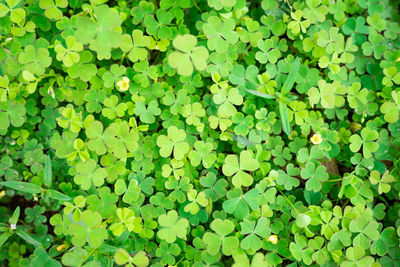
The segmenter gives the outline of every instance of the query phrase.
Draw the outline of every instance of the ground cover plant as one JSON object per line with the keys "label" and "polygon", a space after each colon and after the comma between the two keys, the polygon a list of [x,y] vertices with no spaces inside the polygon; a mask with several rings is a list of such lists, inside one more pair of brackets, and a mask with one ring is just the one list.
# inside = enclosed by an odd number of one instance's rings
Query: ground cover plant
{"label": "ground cover plant", "polygon": [[0,266],[78,266],[237,266],[302,266],[379,267],[400,266],[400,119],[400,30],[399,1],[385,0],[188,0],[134,1],[82,0],[0,0]]}

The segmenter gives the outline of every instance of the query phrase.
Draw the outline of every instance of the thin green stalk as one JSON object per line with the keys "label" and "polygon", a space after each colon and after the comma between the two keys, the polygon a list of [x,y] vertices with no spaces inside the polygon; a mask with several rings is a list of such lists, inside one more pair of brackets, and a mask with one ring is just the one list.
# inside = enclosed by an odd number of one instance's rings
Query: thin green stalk
{"label": "thin green stalk", "polygon": [[288,202],[290,204],[297,214],[300,214],[298,210],[297,209],[293,204],[283,192],[278,188],[277,189],[280,193]]}
{"label": "thin green stalk", "polygon": [[92,249],[85,259],[82,263],[83,265],[85,263],[94,252],[96,249]]}
{"label": "thin green stalk", "polygon": [[197,10],[201,12],[203,11],[199,8],[199,7],[196,2],[196,0],[193,0],[193,3]]}
{"label": "thin green stalk", "polygon": [[343,178],[339,178],[341,179],[328,180],[324,182],[338,182],[343,180]]}
{"label": "thin green stalk", "polygon": [[126,52],[124,52],[121,57],[120,62],[120,64],[121,66],[125,58],[126,54]]}

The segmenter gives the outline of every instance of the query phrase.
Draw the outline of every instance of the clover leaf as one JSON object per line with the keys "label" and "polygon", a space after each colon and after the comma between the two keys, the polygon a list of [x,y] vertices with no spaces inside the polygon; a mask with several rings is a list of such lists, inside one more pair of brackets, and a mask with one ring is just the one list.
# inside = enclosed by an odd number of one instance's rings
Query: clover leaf
{"label": "clover leaf", "polygon": [[158,107],[158,105],[157,101],[153,100],[148,103],[147,109],[144,102],[140,101],[136,102],[135,108],[134,110],[135,114],[140,116],[140,120],[145,123],[149,123],[150,124],[155,122],[155,116],[161,115],[161,111]]}
{"label": "clover leaf", "polygon": [[204,192],[197,192],[197,190],[193,189],[191,189],[187,194],[187,199],[191,202],[184,207],[185,212],[189,212],[192,214],[196,214],[199,212],[200,208],[199,206],[200,206],[204,207],[208,205],[208,201]]}
{"label": "clover leaf", "polygon": [[80,58],[79,51],[83,50],[83,46],[81,43],[77,42],[74,36],[68,36],[66,40],[66,48],[61,44],[57,44],[54,49],[55,50],[57,54],[56,58],[60,61],[63,61],[63,63],[66,67],[70,67],[74,64],[79,62]]}
{"label": "clover leaf", "polygon": [[362,215],[353,220],[350,222],[349,227],[350,231],[357,234],[357,235],[353,240],[353,244],[357,246],[360,246],[366,249],[371,245],[371,241],[377,240],[379,238],[378,223],[375,221],[371,221],[364,215]]}
{"label": "clover leaf", "polygon": [[84,246],[88,241],[89,246],[93,248],[99,247],[103,242],[103,241],[107,236],[107,232],[105,228],[101,227],[101,223],[102,221],[101,216],[98,212],[94,212],[89,210],[85,210],[82,214],[80,223],[74,223],[69,227],[68,232],[72,237],[71,241],[75,246],[80,247]]}
{"label": "clover leaf", "polygon": [[119,47],[122,41],[122,38],[120,32],[113,30],[120,26],[122,22],[121,18],[115,9],[111,9],[106,5],[98,5],[93,8],[93,14],[96,20],[94,21],[86,16],[78,16],[76,20],[76,29],[74,33],[75,37],[80,43],[87,44],[89,43],[91,49],[97,52],[97,57],[99,60],[111,58],[111,49]]}
{"label": "clover leaf", "polygon": [[213,145],[210,143],[205,143],[202,141],[195,141],[194,146],[195,150],[190,151],[189,156],[190,161],[193,166],[197,166],[201,163],[206,168],[211,168],[214,162],[216,161],[217,157],[215,153],[213,151]]}
{"label": "clover leaf", "polygon": [[204,117],[206,113],[201,104],[199,103],[194,103],[192,104],[187,104],[183,106],[182,110],[182,114],[186,119],[187,124],[190,125],[198,126],[201,124],[200,117]]}
{"label": "clover leaf", "polygon": [[203,30],[208,39],[207,44],[208,48],[212,51],[214,50],[218,53],[223,53],[227,50],[229,45],[237,42],[238,38],[238,34],[234,31],[233,31],[235,27],[235,23],[233,19],[227,19],[222,22],[220,18],[216,16],[211,16],[207,19],[207,23],[203,24]]}
{"label": "clover leaf", "polygon": [[170,23],[173,18],[171,12],[169,12],[165,9],[158,9],[156,13],[156,18],[158,19],[155,19],[153,15],[148,15],[144,18],[143,23],[146,28],[146,31],[148,34],[156,36],[161,39],[167,39],[171,37],[172,31],[167,25]]}
{"label": "clover leaf", "polygon": [[[87,51],[82,51],[78,53],[79,59],[79,60],[80,61],[68,68],[68,74],[73,78],[77,78],[79,77],[82,81],[86,82],[92,79],[97,73],[97,69],[96,65],[92,63],[93,59],[93,56],[91,52]],[[77,57],[75,55],[75,62]],[[104,91],[99,91],[102,92]]]}
{"label": "clover leaf", "polygon": [[370,180],[371,184],[375,185],[378,184],[378,192],[379,194],[388,193],[391,189],[390,183],[394,182],[394,178],[387,170],[381,177],[380,173],[376,170],[375,170],[371,172],[369,180]]}
{"label": "clover leaf", "polygon": [[246,219],[240,224],[242,229],[241,233],[247,236],[245,238],[241,240],[240,244],[241,248],[248,250],[254,251],[258,251],[261,247],[262,246],[262,242],[260,238],[265,238],[270,235],[271,232],[268,226],[268,222],[266,218],[264,217],[260,217],[257,222],[253,221],[250,221]]}
{"label": "clover leaf", "polygon": [[200,71],[205,69],[207,65],[207,59],[209,55],[207,50],[204,46],[197,47],[197,40],[195,36],[188,34],[184,35],[178,35],[173,41],[173,46],[178,50],[171,53],[168,57],[168,62],[172,67],[177,69],[178,74],[185,76],[190,76],[193,72],[194,67]]}
{"label": "clover leaf", "polygon": [[89,190],[92,184],[98,187],[99,186],[103,185],[104,181],[104,179],[107,175],[107,174],[106,170],[98,166],[96,162],[92,159],[87,160],[89,161],[78,163],[76,167],[77,174],[74,178],[74,182],[79,185],[80,185],[83,190]]}
{"label": "clover leaf", "polygon": [[93,151],[95,151],[98,155],[102,155],[106,153],[107,152],[107,148],[111,149],[112,148],[116,145],[117,141],[116,137],[115,136],[115,132],[109,127],[103,131],[104,127],[102,123],[99,121],[94,121],[86,128],[85,132],[88,138],[90,139],[88,143],[88,148]]}
{"label": "clover leaf", "polygon": [[150,45],[150,39],[148,36],[144,36],[142,31],[138,29],[134,29],[136,30],[133,30],[131,36],[127,34],[123,34],[122,39],[123,41],[121,45],[121,49],[126,53],[129,60],[133,62],[137,62],[137,61],[146,59],[148,55],[148,52],[146,48]]}
{"label": "clover leaf", "polygon": [[301,32],[306,33],[307,28],[310,26],[310,20],[302,20],[303,14],[304,13],[300,10],[296,10],[295,12],[291,12],[291,17],[293,20],[288,24],[288,28],[294,33],[292,34],[299,34],[301,30]]}
{"label": "clover leaf", "polygon": [[400,96],[399,92],[392,92],[391,95],[394,102],[385,102],[381,105],[380,110],[383,114],[384,112],[384,117],[385,121],[390,122],[388,123],[393,123],[397,122],[399,118],[400,108],[400,101],[399,103]]}
{"label": "clover leaf", "polygon": [[148,266],[149,262],[149,260],[144,251],[140,251],[133,256],[132,256],[125,250],[121,248],[120,248],[115,252],[114,259],[115,257],[115,262],[119,265],[123,265],[128,264],[126,265],[127,267],[130,263],[133,266],[143,267]]}
{"label": "clover leaf", "polygon": [[112,123],[109,127],[116,137],[117,141],[115,145],[111,148],[113,153],[117,158],[124,159],[128,156],[128,153],[132,153],[137,150],[139,137],[137,133],[132,129],[131,129],[126,121],[118,123]]}
{"label": "clover leaf", "polygon": [[68,4],[68,1],[66,0],[55,0],[57,1],[51,0],[41,0],[39,3],[40,8],[44,9],[45,11],[45,15],[50,19],[59,20],[62,16],[63,14],[60,8],[66,8]]}
{"label": "clover leaf", "polygon": [[142,227],[141,220],[142,220],[139,216],[139,218],[135,217],[133,210],[132,210],[128,208],[117,208],[116,213],[118,218],[118,222],[115,223],[110,226],[110,230],[112,231],[115,236],[119,236],[124,232],[127,230],[131,232],[139,233],[141,231]]}
{"label": "clover leaf", "polygon": [[258,198],[260,195],[260,191],[256,188],[252,189],[243,195],[243,191],[239,188],[235,188],[227,193],[227,200],[223,202],[223,209],[227,212],[234,215],[237,219],[242,219],[247,216],[250,210],[255,210],[259,208]]}
{"label": "clover leaf", "polygon": [[344,95],[347,91],[345,86],[338,84],[331,84],[327,83],[323,80],[320,80],[318,83],[319,90],[315,87],[310,88],[308,92],[310,104],[315,105],[313,104],[321,103],[322,107],[331,109],[337,106],[342,106],[344,103],[344,98],[340,95]]}
{"label": "clover leaf", "polygon": [[274,38],[264,40],[260,40],[258,43],[258,48],[262,51],[258,51],[255,56],[258,61],[262,64],[264,64],[268,62],[275,64],[277,61],[281,56],[281,52],[278,48],[278,38]]}
{"label": "clover leaf", "polygon": [[223,89],[218,90],[216,94],[213,95],[213,100],[215,104],[219,105],[218,110],[219,114],[223,116],[233,116],[236,114],[237,110],[234,105],[241,105],[243,102],[243,98],[239,93],[238,89],[234,88],[230,88],[228,92],[225,88],[221,88]]}
{"label": "clover leaf", "polygon": [[284,186],[286,190],[290,190],[294,187],[298,187],[300,185],[300,181],[295,177],[300,174],[300,170],[291,163],[289,163],[286,168],[286,172],[282,170],[277,170],[278,174],[277,181],[276,179],[277,184],[282,185]]}
{"label": "clover leaf", "polygon": [[352,135],[350,138],[350,150],[353,152],[358,152],[363,146],[363,153],[364,157],[369,158],[372,156],[372,153],[377,151],[379,147],[379,144],[374,141],[379,137],[377,130],[373,130],[368,127],[361,129],[361,137],[357,134]]}
{"label": "clover leaf", "polygon": [[306,189],[311,191],[317,192],[321,190],[322,186],[322,182],[323,182],[327,181],[329,177],[325,166],[320,166],[316,167],[316,165],[312,162],[308,162],[305,167],[305,168],[302,169],[300,173],[302,178],[307,180],[306,185]]}
{"label": "clover leaf", "polygon": [[253,158],[253,154],[247,150],[240,153],[240,158],[236,155],[228,155],[225,160],[222,170],[225,176],[232,176],[232,182],[235,187],[250,186],[253,182],[253,177],[249,174],[244,171],[254,171],[259,168],[259,164],[257,160]]}
{"label": "clover leaf", "polygon": [[[99,212],[101,214],[102,218],[108,218],[115,213],[116,209],[116,202],[118,201],[118,197],[113,193],[109,187],[102,187],[98,189],[98,194],[93,194],[87,197],[86,201],[88,205],[88,209],[90,210]],[[85,201],[81,201],[79,204],[80,206],[85,205]]]}
{"label": "clover leaf", "polygon": [[207,252],[212,255],[216,255],[220,250],[222,246],[222,253],[225,255],[231,255],[234,250],[239,246],[239,240],[234,236],[228,236],[234,229],[234,225],[231,221],[226,219],[222,220],[218,218],[211,222],[210,227],[215,233],[208,232],[204,234],[203,238],[204,242],[208,245],[207,248]]}
{"label": "clover leaf", "polygon": [[189,145],[185,141],[186,135],[185,130],[179,129],[175,126],[170,126],[167,130],[169,136],[161,135],[157,138],[157,144],[160,148],[160,155],[163,157],[168,157],[173,151],[173,157],[178,160],[183,159],[185,155],[189,150]]}
{"label": "clover leaf", "polygon": [[184,240],[186,240],[186,233],[187,229],[189,226],[187,219],[181,218],[178,217],[178,213],[176,211],[172,210],[165,214],[164,214],[160,216],[159,215],[158,222],[161,227],[161,229],[157,232],[157,236],[161,239],[164,240],[169,243],[174,243],[177,238],[178,237]]}
{"label": "clover leaf", "polygon": [[6,102],[0,102],[0,130],[7,130],[10,125],[17,127],[20,127],[24,123],[26,119],[25,114],[26,114],[26,110],[25,106],[21,104],[11,100],[7,100]]}
{"label": "clover leaf", "polygon": [[224,179],[218,179],[217,181],[217,176],[213,173],[209,173],[205,176],[200,177],[200,184],[207,189],[203,190],[209,200],[210,199],[212,200],[210,201],[215,201],[220,197],[225,196],[226,192],[226,187],[228,186],[228,182]]}

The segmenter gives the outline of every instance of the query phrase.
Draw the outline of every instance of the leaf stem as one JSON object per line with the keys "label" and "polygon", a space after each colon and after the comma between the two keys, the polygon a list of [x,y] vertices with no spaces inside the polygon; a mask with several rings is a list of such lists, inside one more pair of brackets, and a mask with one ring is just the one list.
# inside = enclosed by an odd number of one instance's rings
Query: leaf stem
{"label": "leaf stem", "polygon": [[196,2],[196,0],[193,0],[193,3],[195,7],[198,11],[202,12],[202,11],[199,7]]}
{"label": "leaf stem", "polygon": [[85,263],[94,252],[96,249],[92,249],[88,255],[87,255],[85,259],[82,263],[82,264]]}
{"label": "leaf stem", "polygon": [[341,178],[339,179],[329,180],[323,182],[338,182],[343,180],[343,178]]}
{"label": "leaf stem", "polygon": [[121,66],[125,58],[126,54],[126,52],[124,52],[121,57],[120,62],[120,64]]}
{"label": "leaf stem", "polygon": [[290,204],[297,214],[300,214],[298,210],[297,209],[289,199],[280,189],[276,187],[276,188],[280,193],[288,202]]}

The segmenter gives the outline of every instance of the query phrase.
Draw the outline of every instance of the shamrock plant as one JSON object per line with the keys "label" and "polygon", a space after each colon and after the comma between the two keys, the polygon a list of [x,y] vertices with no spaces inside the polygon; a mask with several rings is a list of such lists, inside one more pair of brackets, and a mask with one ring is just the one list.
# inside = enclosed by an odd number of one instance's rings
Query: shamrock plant
{"label": "shamrock plant", "polygon": [[69,266],[73,267],[132,266],[195,266],[336,266],[385,267],[400,265],[400,25],[399,0],[265,0],[255,1],[233,0],[162,0],[158,1],[54,0],[0,0],[0,266]]}
{"label": "shamrock plant", "polygon": [[351,136],[350,138],[351,146],[350,144],[350,149],[354,152],[355,152],[359,151],[362,146],[363,148],[363,154],[366,158],[370,158],[372,153],[378,150],[379,146],[375,141],[378,137],[378,134],[376,130],[371,130],[370,128],[366,127],[361,130],[361,137],[357,134]]}
{"label": "shamrock plant", "polygon": [[205,233],[203,238],[204,242],[208,245],[207,250],[208,254],[214,255],[218,253],[222,246],[222,253],[225,255],[231,255],[235,248],[239,247],[239,240],[234,236],[228,236],[234,229],[234,225],[231,221],[227,220],[216,219],[211,223],[210,228],[215,232],[209,232]]}
{"label": "shamrock plant", "polygon": [[182,239],[186,239],[186,232],[189,225],[187,219],[182,218],[178,220],[178,213],[175,211],[169,211],[168,213],[160,216],[158,220],[159,225],[162,227],[157,233],[158,237],[163,240],[164,240],[169,243],[173,243],[177,238],[178,237]]}
{"label": "shamrock plant", "polygon": [[249,174],[244,171],[254,171],[259,168],[259,164],[256,159],[253,159],[253,154],[249,151],[242,151],[239,158],[235,155],[228,155],[225,159],[225,161],[222,169],[224,174],[228,176],[232,176],[233,174],[232,180],[232,184],[236,187],[246,186],[250,186],[253,182],[253,177]]}
{"label": "shamrock plant", "polygon": [[160,155],[164,157],[168,157],[173,151],[173,157],[178,160],[181,160],[189,150],[189,145],[185,142],[186,134],[184,130],[180,129],[179,129],[175,126],[170,126],[168,129],[168,136],[162,135],[160,135],[157,139],[157,144],[160,148]]}
{"label": "shamrock plant", "polygon": [[207,67],[208,50],[204,47],[196,47],[197,43],[197,40],[195,36],[189,34],[185,34],[187,35],[177,36],[173,41],[173,46],[178,50],[171,53],[168,57],[168,62],[173,68],[177,68],[177,73],[183,76],[188,76],[192,74],[194,67],[199,70],[203,70]]}

